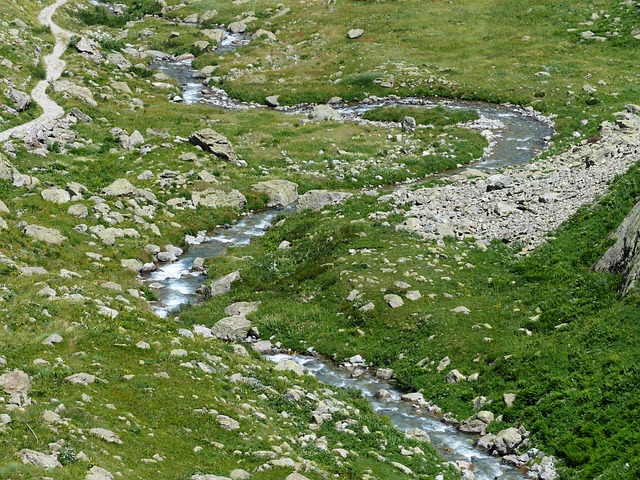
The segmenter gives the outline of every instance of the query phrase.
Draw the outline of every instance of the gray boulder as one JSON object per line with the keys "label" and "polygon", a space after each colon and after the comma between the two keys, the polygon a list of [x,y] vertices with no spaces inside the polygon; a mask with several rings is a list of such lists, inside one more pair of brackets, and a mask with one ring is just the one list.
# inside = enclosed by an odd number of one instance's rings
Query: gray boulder
{"label": "gray boulder", "polygon": [[388,294],[384,296],[384,298],[388,305],[392,308],[398,308],[404,305],[404,303],[401,297],[395,294]]}
{"label": "gray boulder", "polygon": [[261,304],[260,300],[255,302],[236,302],[227,306],[225,309],[225,314],[232,316],[246,316],[258,310],[260,304]]}
{"label": "gray boulder", "polygon": [[252,190],[258,192],[267,194],[270,197],[267,206],[272,207],[274,206],[283,207],[287,206],[295,202],[298,198],[298,184],[287,180],[269,180],[271,181],[260,182],[252,185]]}
{"label": "gray boulder", "polygon": [[314,210],[318,210],[327,206],[336,205],[342,203],[353,196],[351,193],[325,190],[310,190],[298,198],[298,207],[301,209],[305,209],[309,208]]}
{"label": "gray boulder", "polygon": [[68,237],[63,236],[59,230],[51,228],[48,228],[36,225],[28,225],[23,229],[23,233],[28,236],[40,241],[55,245],[59,245],[63,243]]}
{"label": "gray boulder", "polygon": [[4,391],[6,393],[10,395],[16,394],[21,395],[26,395],[30,389],[31,386],[29,376],[24,372],[20,370],[14,370],[14,371],[6,373],[0,376],[0,386]]}
{"label": "gray boulder", "polygon": [[231,290],[232,284],[240,280],[241,278],[239,271],[235,271],[222,277],[217,279],[207,286],[203,288],[203,292],[206,298],[210,298],[226,294]]}
{"label": "gray boulder", "polygon": [[523,437],[518,429],[511,427],[498,433],[493,443],[494,450],[500,455],[506,455],[514,452],[517,446],[523,441]]}
{"label": "gray boulder", "polygon": [[267,96],[265,100],[266,105],[273,108],[280,106],[279,101],[279,95],[270,95],[272,96]]}
{"label": "gray boulder", "polygon": [[87,39],[89,38],[83,36],[76,44],[75,49],[80,53],[84,53],[93,56],[97,57],[101,57],[97,44],[93,40]]}
{"label": "gray boulder", "polygon": [[126,179],[122,178],[115,181],[111,184],[102,190],[102,194],[110,196],[126,196],[134,193],[137,189]]}
{"label": "gray boulder", "polygon": [[401,126],[403,131],[413,132],[416,128],[417,123],[416,122],[415,118],[414,118],[410,116],[406,116],[402,119]]}
{"label": "gray boulder", "polygon": [[119,141],[119,145],[121,149],[128,150],[132,150],[136,147],[144,143],[144,138],[141,133],[136,129],[130,136],[125,134],[121,135]]}
{"label": "gray boulder", "polygon": [[53,469],[61,466],[57,459],[54,455],[50,455],[40,452],[28,449],[23,449],[18,452],[18,455],[21,459],[24,464],[28,464],[47,469]]}
{"label": "gray boulder", "polygon": [[0,179],[5,180],[13,180],[15,174],[18,173],[17,169],[13,166],[11,162],[0,152]]}
{"label": "gray boulder", "polygon": [[80,86],[67,79],[61,79],[56,81],[52,85],[53,91],[56,93],[65,93],[69,95],[80,99],[91,106],[97,106],[97,103],[94,98],[92,92],[88,88]]}
{"label": "gray boulder", "polygon": [[278,363],[274,368],[277,371],[290,371],[296,374],[296,375],[301,376],[304,374],[303,367],[298,363],[292,360],[288,359]]}
{"label": "gray boulder", "polygon": [[316,105],[311,113],[311,118],[315,120],[342,120],[342,114],[331,106],[323,104],[318,104],[320,105]]}
{"label": "gray boulder", "polygon": [[107,60],[121,70],[128,70],[132,65],[121,53],[115,52],[107,55]]}
{"label": "gray boulder", "polygon": [[79,218],[86,218],[88,215],[88,209],[85,205],[79,204],[75,204],[73,205],[72,205],[68,208],[67,213],[72,216]]}
{"label": "gray boulder", "polygon": [[268,42],[273,42],[277,41],[277,37],[276,36],[273,32],[263,29],[258,29],[252,36],[253,39],[258,39],[263,38]]}
{"label": "gray boulder", "polygon": [[122,440],[112,431],[102,428],[89,428],[89,433],[99,438],[108,443],[123,444]]}
{"label": "gray boulder", "polygon": [[212,327],[211,332],[213,336],[220,339],[229,341],[242,340],[246,338],[252,325],[250,321],[243,316],[235,315],[234,316],[226,317],[220,320]]}
{"label": "gray boulder", "polygon": [[232,145],[226,137],[209,128],[206,128],[193,133],[189,138],[190,143],[200,147],[205,151],[215,156],[228,161],[238,166],[247,166],[246,162],[238,158]]}
{"label": "gray boulder", "polygon": [[504,189],[509,187],[513,184],[513,180],[510,176],[501,174],[490,175],[486,180],[486,189],[489,193],[491,191]]}
{"label": "gray boulder", "polygon": [[243,33],[246,31],[247,27],[246,23],[243,21],[236,21],[238,22],[233,22],[229,24],[227,28],[231,33],[236,34]]}
{"label": "gray boulder", "polygon": [[347,37],[350,39],[355,39],[360,37],[364,34],[364,30],[362,29],[352,29],[347,32]]}
{"label": "gray boulder", "polygon": [[114,476],[107,470],[103,468],[97,466],[93,466],[88,472],[84,480],[114,480]]}
{"label": "gray boulder", "polygon": [[427,432],[419,428],[410,429],[405,431],[404,434],[405,438],[422,442],[429,443],[431,442],[430,438]]}
{"label": "gray boulder", "polygon": [[28,94],[19,90],[11,88],[6,91],[6,94],[13,103],[16,111],[21,112],[27,109],[31,102],[30,98]]}
{"label": "gray boulder", "polygon": [[446,376],[446,381],[449,383],[453,384],[461,382],[466,380],[466,377],[460,372],[456,369],[452,369]]}
{"label": "gray boulder", "polygon": [[228,192],[222,190],[208,189],[207,190],[192,193],[192,201],[195,207],[200,206],[212,208],[220,208],[229,207],[240,210],[246,205],[246,197],[237,190],[235,189]]}
{"label": "gray boulder", "polygon": [[72,196],[66,190],[58,188],[50,188],[42,191],[41,195],[44,200],[49,201],[53,203],[61,204],[69,202]]}

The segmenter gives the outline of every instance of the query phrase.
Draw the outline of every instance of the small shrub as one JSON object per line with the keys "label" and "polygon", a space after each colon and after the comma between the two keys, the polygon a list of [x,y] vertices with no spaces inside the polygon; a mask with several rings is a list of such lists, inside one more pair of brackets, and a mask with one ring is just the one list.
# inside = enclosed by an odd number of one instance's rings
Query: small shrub
{"label": "small shrub", "polygon": [[72,35],[69,40],[68,45],[67,43],[68,48],[73,49],[75,49],[77,45],[81,39],[81,37],[77,35]]}
{"label": "small shrub", "polygon": [[46,68],[43,61],[39,61],[36,65],[29,66],[29,70],[33,78],[38,80],[42,80],[46,79]]}
{"label": "small shrub", "polygon": [[99,43],[103,49],[113,51],[122,51],[126,47],[123,41],[113,39],[112,37],[106,36],[99,40]]}

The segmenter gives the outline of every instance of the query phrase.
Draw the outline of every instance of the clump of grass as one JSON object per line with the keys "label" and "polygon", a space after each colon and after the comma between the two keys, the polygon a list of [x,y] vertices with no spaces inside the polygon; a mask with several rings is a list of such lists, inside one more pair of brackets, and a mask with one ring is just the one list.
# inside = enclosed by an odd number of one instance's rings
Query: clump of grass
{"label": "clump of grass", "polygon": [[120,40],[117,40],[109,36],[105,36],[99,39],[99,43],[102,48],[109,51],[122,51],[126,46],[124,42]]}
{"label": "clump of grass", "polygon": [[33,78],[38,80],[42,80],[46,79],[46,68],[43,61],[41,60],[36,64],[32,65],[28,68]]}
{"label": "clump of grass", "polygon": [[395,122],[401,122],[404,117],[409,116],[414,118],[417,124],[423,125],[444,126],[476,120],[480,117],[477,111],[468,109],[447,109],[441,106],[437,106],[433,108],[426,108],[399,106],[394,106],[390,107],[381,107],[370,110],[363,114],[363,118],[374,121]]}

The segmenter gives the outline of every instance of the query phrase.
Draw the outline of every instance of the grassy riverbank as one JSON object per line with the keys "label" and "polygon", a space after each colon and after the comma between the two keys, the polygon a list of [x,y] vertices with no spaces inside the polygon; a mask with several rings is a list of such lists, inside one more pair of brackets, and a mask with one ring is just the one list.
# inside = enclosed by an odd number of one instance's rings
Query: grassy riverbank
{"label": "grassy riverbank", "polygon": [[[267,95],[279,94],[285,103],[326,101],[334,95],[360,99],[368,95],[437,95],[530,105],[543,113],[557,115],[558,143],[564,146],[575,131],[585,137],[595,135],[598,124],[627,103],[637,101],[638,70],[629,52],[637,48],[640,22],[637,6],[601,0],[594,2],[567,2],[545,1],[535,3],[502,1],[419,2],[411,0],[378,2],[353,0],[330,2],[282,2],[276,7],[268,1],[258,0],[249,4],[221,4],[203,1],[176,11],[172,16],[183,18],[188,14],[215,8],[219,12],[214,22],[230,22],[249,16],[249,10],[258,19],[247,24],[249,33],[264,28],[276,33],[277,42],[253,42],[241,52],[211,56],[208,63],[216,64],[224,88],[237,97],[262,103]],[[347,38],[348,29],[362,28],[365,34],[353,40]],[[391,86],[381,87],[380,79],[390,82]],[[593,32],[593,37],[584,38],[583,32]]]}
{"label": "grassy riverbank", "polygon": [[[262,300],[260,310],[251,317],[263,335],[298,351],[313,348],[341,360],[359,352],[371,365],[392,367],[399,385],[417,390],[463,420],[472,414],[472,399],[483,394],[491,402],[486,407],[503,418],[490,429],[524,424],[537,445],[561,458],[565,478],[638,478],[638,400],[637,295],[618,296],[618,277],[588,270],[611,242],[607,239],[640,194],[637,169],[620,179],[599,206],[585,208],[528,258],[516,256],[517,248],[495,243],[486,249],[471,242],[428,243],[395,229],[405,211],[360,191],[444,170],[476,160],[487,142],[478,132],[456,125],[470,116],[452,118],[447,112],[378,111],[370,119],[399,121],[408,112],[421,124],[413,133],[375,123],[316,121],[264,108],[234,111],[171,102],[180,86],[149,69],[152,59],[139,53],[151,49],[196,55],[195,67],[214,67],[207,81],[239,98],[264,103],[267,95],[279,95],[280,104],[391,95],[430,95],[517,103],[556,117],[558,152],[579,138],[598,136],[597,125],[629,102],[638,103],[637,32],[640,22],[636,6],[614,2],[498,2],[461,0],[451,3],[400,0],[384,1],[182,2],[172,0],[161,18],[156,1],[124,0],[131,10],[117,19],[83,1],[69,0],[55,21],[76,34],[63,58],[68,63],[62,79],[90,90],[49,92],[68,114],[75,107],[92,118],[51,129],[25,143],[17,139],[3,146],[0,269],[0,376],[20,369],[31,378],[28,401],[0,391],[0,478],[31,478],[45,474],[41,467],[23,464],[16,452],[27,448],[53,455],[63,466],[46,474],[59,479],[81,479],[94,464],[125,477],[189,478],[198,472],[225,475],[240,467],[257,479],[283,478],[296,470],[311,478],[432,478],[442,471],[447,480],[457,476],[428,446],[404,438],[354,394],[330,391],[311,379],[275,370],[254,353],[177,331],[198,324],[213,325],[233,300]],[[317,188],[348,190],[356,196],[343,206],[292,215],[258,242],[208,264],[211,278],[240,269],[243,280],[229,295],[183,311],[176,319],[160,320],[149,312],[153,290],[141,285],[130,265],[153,261],[155,246],[183,245],[184,236],[233,221],[243,212],[264,207],[267,197],[252,190],[254,182],[282,178],[298,183],[300,193]],[[25,122],[39,114],[34,106],[16,115],[5,91],[11,86],[27,93],[44,74],[41,58],[52,50],[53,35],[36,20],[42,2],[11,0],[1,5],[0,77],[1,129]],[[246,32],[271,31],[238,51],[222,54],[192,45],[218,25],[253,17]],[[247,167],[238,167],[195,148],[186,140],[194,131],[209,127],[226,136]],[[242,192],[248,201],[242,209],[193,207],[192,198],[206,190]],[[26,236],[28,224],[57,229],[65,238],[59,246]],[[419,290],[421,297],[391,309],[383,296],[408,290]],[[449,385],[443,376],[453,367],[479,380]],[[102,189],[125,178],[135,189],[117,197]],[[74,191],[74,200],[56,204],[44,190],[58,189]],[[310,421],[322,402],[336,408],[321,426]],[[75,373],[93,374],[95,382],[78,386],[65,379]],[[112,431],[123,443],[109,442],[89,432],[98,427]],[[196,25],[175,21],[214,10],[218,13]],[[112,243],[97,235],[100,228],[120,230]],[[125,142],[137,129],[144,141],[128,148]],[[501,398],[505,392],[517,394],[514,406],[507,408]],[[82,36],[98,54],[77,51]],[[351,28],[365,29],[361,38],[347,39]],[[447,355],[452,364],[440,373],[436,366]],[[106,58],[121,52],[127,65]],[[289,249],[277,248],[284,239],[292,243]],[[345,420],[357,435],[340,428]],[[450,311],[464,305],[469,314]],[[392,462],[411,468],[411,476]],[[44,342],[53,333],[62,340]]]}
{"label": "grassy riverbank", "polygon": [[[222,305],[231,300],[262,300],[262,305],[253,318],[265,338],[272,336],[289,348],[301,351],[310,347],[341,360],[360,353],[375,367],[392,367],[400,386],[419,390],[462,420],[472,415],[472,399],[486,395],[491,410],[503,416],[504,423],[494,425],[495,432],[508,425],[521,423],[533,431],[534,441],[563,459],[565,478],[636,478],[639,466],[635,463],[638,425],[627,413],[637,409],[638,354],[637,301],[635,294],[621,299],[617,291],[619,277],[589,270],[609,245],[607,238],[633,205],[640,191],[637,168],[618,181],[602,203],[584,209],[528,258],[516,258],[516,251],[496,242],[485,251],[468,242],[447,242],[445,246],[428,245],[368,218],[371,213],[381,211],[375,199],[361,198],[323,215],[325,220],[317,222],[317,213],[294,214],[251,246],[233,251],[226,259],[213,261],[209,270],[212,278],[238,268],[244,280],[228,297],[189,309],[181,317],[188,324],[221,314]],[[382,296],[391,293],[403,294],[407,288],[396,282],[405,282],[421,292],[422,298],[395,309],[388,307]],[[477,382],[446,383],[445,374],[454,367],[465,374],[480,373]],[[517,393],[515,406],[507,409],[502,401],[503,393]],[[452,362],[442,373],[435,368],[446,355]],[[360,308],[371,300],[376,308],[363,313]],[[458,306],[468,307],[469,314],[451,313]],[[291,242],[290,249],[277,249],[283,239]],[[357,298],[347,298],[352,290],[358,290]]]}

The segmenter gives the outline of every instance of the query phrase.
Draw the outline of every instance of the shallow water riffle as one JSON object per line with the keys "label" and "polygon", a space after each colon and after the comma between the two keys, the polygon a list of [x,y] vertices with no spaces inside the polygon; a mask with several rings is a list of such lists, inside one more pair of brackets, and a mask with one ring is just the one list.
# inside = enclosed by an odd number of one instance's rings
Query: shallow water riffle
{"label": "shallow water riffle", "polygon": [[159,268],[145,279],[145,284],[154,290],[157,300],[151,303],[153,312],[164,318],[182,305],[198,302],[199,297],[196,292],[206,278],[204,271],[194,270],[193,266],[195,258],[214,258],[223,254],[230,248],[249,244],[252,238],[264,235],[278,215],[292,211],[292,207],[285,209],[271,209],[254,213],[243,217],[228,227],[219,227],[207,234],[202,243],[190,245],[185,253],[178,261],[159,265]]}
{"label": "shallow water riffle", "polygon": [[[419,428],[428,433],[432,444],[444,459],[452,462],[463,461],[472,463],[474,467],[473,472],[477,480],[523,480],[523,474],[514,468],[499,463],[500,459],[492,456],[474,447],[475,437],[458,431],[454,428],[443,423],[433,416],[418,413],[411,403],[400,400],[402,393],[395,386],[367,375],[357,378],[351,378],[349,370],[337,366],[331,360],[318,356],[313,357],[287,354],[266,355],[269,360],[276,362],[292,360],[300,364],[324,384],[336,387],[359,390],[377,413],[388,417],[396,428],[402,431]],[[382,388],[392,393],[390,398],[379,400],[374,396]]]}

